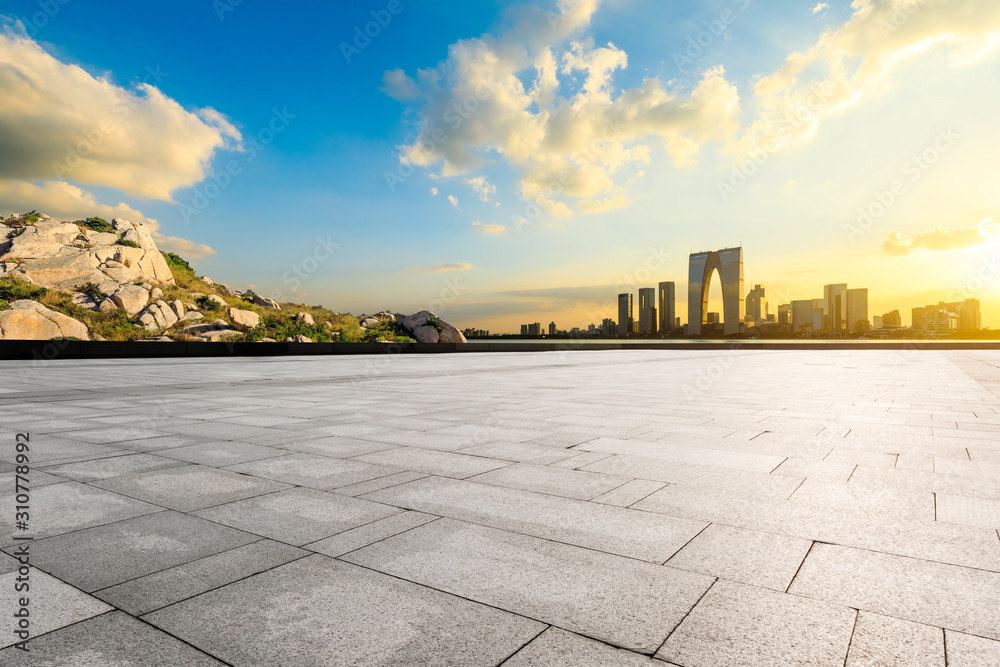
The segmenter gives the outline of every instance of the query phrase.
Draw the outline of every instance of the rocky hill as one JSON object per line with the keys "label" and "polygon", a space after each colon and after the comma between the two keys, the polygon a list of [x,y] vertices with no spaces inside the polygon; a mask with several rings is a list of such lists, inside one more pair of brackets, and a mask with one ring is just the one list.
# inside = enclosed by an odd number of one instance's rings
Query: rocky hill
{"label": "rocky hill", "polygon": [[117,218],[109,222],[99,218],[59,222],[45,215],[33,212],[0,219],[0,340],[46,340],[51,339],[268,342],[466,342],[459,330],[426,310],[407,316],[389,311],[357,317],[303,304],[281,303],[249,291],[241,291],[196,275],[190,264],[176,254],[160,252],[146,226]]}

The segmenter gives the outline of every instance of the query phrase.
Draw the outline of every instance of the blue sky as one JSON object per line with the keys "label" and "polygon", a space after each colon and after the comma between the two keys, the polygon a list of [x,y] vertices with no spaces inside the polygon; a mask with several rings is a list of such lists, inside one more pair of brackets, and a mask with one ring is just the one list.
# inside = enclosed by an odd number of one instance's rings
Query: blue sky
{"label": "blue sky", "polygon": [[[513,331],[519,322],[556,320],[560,327],[582,326],[612,315],[616,293],[674,279],[683,295],[688,252],[744,243],[747,279],[769,287],[772,305],[820,295],[825,282],[870,288],[871,315],[962,295],[983,299],[986,324],[1000,325],[995,275],[976,283],[996,252],[993,218],[1000,203],[992,159],[1000,147],[994,112],[1000,100],[1000,10],[973,0],[873,0],[820,3],[720,0],[702,3],[656,3],[637,0],[439,3],[415,0],[314,3],[287,7],[233,0],[138,3],[69,1],[40,24],[44,3],[12,0],[1,11],[9,25],[1,65],[22,75],[0,79],[14,93],[32,73],[54,71],[68,83],[43,92],[45,102],[0,118],[0,134],[39,164],[0,174],[0,209],[36,208],[51,215],[111,211],[153,222],[164,247],[188,256],[212,279],[346,312],[432,308],[457,325]],[[46,168],[126,95],[139,99],[125,129],[98,143],[94,164],[58,175]],[[482,84],[494,92],[454,131],[439,113]],[[613,114],[625,114],[627,126],[580,166],[579,151]],[[808,81],[832,86],[811,117],[789,128],[795,104],[809,100]],[[856,220],[896,180],[905,186],[886,211],[862,230]],[[344,48],[374,17],[392,17],[363,48],[344,56]],[[542,194],[553,175],[569,166],[577,176],[564,193]],[[532,93],[548,53],[554,64],[551,97]],[[930,150],[935,160],[915,181],[907,172],[908,160]],[[764,156],[739,188],[725,188],[754,154]],[[165,99],[149,104],[140,83],[154,85]],[[804,54],[802,70],[788,71],[794,53]],[[430,139],[435,126],[449,133],[442,143]]]}

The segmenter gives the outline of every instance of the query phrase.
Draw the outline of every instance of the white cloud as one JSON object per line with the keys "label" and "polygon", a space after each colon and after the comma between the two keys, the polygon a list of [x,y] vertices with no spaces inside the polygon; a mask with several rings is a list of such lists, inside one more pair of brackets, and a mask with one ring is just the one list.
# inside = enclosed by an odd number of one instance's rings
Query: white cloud
{"label": "white cloud", "polygon": [[386,72],[383,77],[383,84],[380,90],[392,97],[398,100],[407,100],[415,98],[419,95],[419,89],[415,82],[407,76],[402,69],[397,68]]}
{"label": "white cloud", "polygon": [[407,268],[406,271],[411,272],[434,273],[443,273],[469,270],[475,267],[468,263],[452,263],[450,264],[440,264],[431,266]]}
{"label": "white cloud", "polygon": [[946,55],[953,66],[968,66],[995,56],[1000,50],[1000,3],[974,0],[853,0],[853,15],[846,23],[821,35],[816,44],[804,53],[792,53],[775,73],[757,80],[752,93],[756,119],[741,140],[738,153],[743,156],[762,150],[773,152],[782,148],[811,141],[824,120],[859,105],[869,98],[882,94],[894,87],[896,70],[903,64],[935,51]]}
{"label": "white cloud", "polygon": [[988,218],[973,226],[955,229],[951,229],[947,226],[937,227],[928,232],[916,235],[908,241],[903,240],[899,231],[888,234],[883,244],[883,249],[886,254],[897,256],[906,256],[922,250],[950,250],[975,246],[997,238],[1000,233],[1000,224],[994,222],[994,218]]}
{"label": "white cloud", "polygon": [[457,198],[453,195],[449,195],[448,200],[454,207],[459,208],[459,203]]}
{"label": "white cloud", "polygon": [[811,13],[815,15],[830,7],[826,2],[821,2],[812,8]]}
{"label": "white cloud", "polygon": [[70,179],[82,183],[112,187],[132,195],[170,201],[173,191],[196,184],[206,177],[210,161],[217,150],[235,147],[241,140],[240,132],[220,113],[211,108],[187,110],[149,83],[140,83],[130,90],[116,85],[105,77],[94,77],[79,66],[63,63],[46,52],[39,44],[8,26],[0,30],[0,96],[3,100],[3,110],[0,114],[0,139],[4,152],[0,165],[0,178],[26,180]]}
{"label": "white cloud", "polygon": [[437,196],[439,192],[438,188],[436,187],[431,187],[430,190],[430,194],[433,196]]}
{"label": "white cloud", "polygon": [[40,185],[11,179],[0,179],[0,212],[7,214],[35,210],[61,220],[76,220],[95,216],[109,220],[118,217],[147,225],[155,242],[160,250],[177,253],[188,259],[196,259],[216,254],[215,250],[204,244],[198,244],[183,238],[165,236],[158,231],[160,225],[158,221],[123,203],[112,206],[100,204],[91,193],[64,181],[49,181]]}
{"label": "white cloud", "polygon": [[478,229],[483,233],[489,235],[501,234],[508,230],[505,226],[497,224],[489,224],[476,221],[471,224],[471,228]]}
{"label": "white cloud", "polygon": [[465,181],[478,195],[481,201],[486,202],[490,201],[491,196],[495,194],[496,190],[495,186],[487,182],[483,176],[475,176],[477,177],[467,178]]}
{"label": "white cloud", "polygon": [[520,173],[520,195],[557,216],[571,217],[576,210],[595,211],[629,205],[628,199],[618,182],[650,161],[650,141],[659,141],[676,164],[691,164],[707,141],[735,141],[738,131],[739,95],[720,67],[707,70],[688,94],[673,89],[656,79],[647,79],[638,89],[618,90],[612,81],[616,72],[627,67],[627,55],[612,43],[597,47],[583,34],[601,0],[559,2],[559,12],[524,6],[515,13],[512,26],[501,34],[458,41],[450,46],[448,59],[403,81],[397,69],[388,75],[399,89],[419,91],[413,102],[422,122],[419,134],[400,150],[402,162],[425,168],[442,177],[471,174],[490,161],[503,161]]}

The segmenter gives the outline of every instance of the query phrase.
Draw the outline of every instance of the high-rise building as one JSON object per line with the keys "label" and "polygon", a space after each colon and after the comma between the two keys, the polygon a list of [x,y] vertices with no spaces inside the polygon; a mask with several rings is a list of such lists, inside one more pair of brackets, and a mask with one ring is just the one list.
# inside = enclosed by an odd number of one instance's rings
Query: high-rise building
{"label": "high-rise building", "polygon": [[927,324],[927,317],[935,317],[935,326],[939,326],[941,321],[935,314],[942,310],[953,314],[958,318],[957,329],[982,329],[980,305],[978,299],[967,299],[963,301],[947,303],[941,302],[935,306],[929,305],[922,308],[912,308],[912,329],[932,329]]}
{"label": "high-rise building", "polygon": [[877,330],[883,328],[883,316],[872,316],[872,327]]}
{"label": "high-rise building", "polygon": [[540,336],[542,332],[541,324],[537,322],[527,325],[527,331],[528,335],[533,336]]}
{"label": "high-rise building", "polygon": [[675,326],[676,316],[676,291],[674,282],[660,282],[658,287],[659,301],[659,329],[661,333],[665,333]]}
{"label": "high-rise building", "polygon": [[601,333],[605,335],[612,335],[618,333],[617,325],[615,321],[609,318],[603,318],[601,328]]}
{"label": "high-rise building", "polygon": [[555,322],[550,322],[548,329],[549,335],[552,336],[556,335],[557,328]]}
{"label": "high-rise building", "polygon": [[777,323],[780,324],[791,325],[791,304],[782,304],[778,306],[778,312]]}
{"label": "high-rise building", "polygon": [[791,322],[792,331],[797,332],[812,328],[813,322],[814,300],[793,300],[790,305]]}
{"label": "high-rise building", "polygon": [[897,310],[895,310],[888,313],[883,314],[882,318],[882,327],[887,328],[895,328],[902,327],[901,313]]}
{"label": "high-rise building", "polygon": [[716,312],[707,312],[707,324],[721,324],[720,313]]}
{"label": "high-rise building", "polygon": [[745,299],[745,318],[747,322],[761,323],[767,321],[768,310],[768,306],[765,294],[765,289],[758,283],[747,295]]}
{"label": "high-rise building", "polygon": [[847,289],[847,300],[846,317],[848,330],[854,333],[864,333],[870,329],[870,324],[868,318],[868,288]]}
{"label": "high-rise building", "polygon": [[634,323],[633,312],[633,297],[631,293],[618,294],[618,308],[619,328],[618,333],[621,335],[626,335],[632,332]]}
{"label": "high-rise building", "polygon": [[639,291],[639,333],[646,334],[655,334],[657,330],[656,309],[656,288],[641,288]]}
{"label": "high-rise building", "polygon": [[528,335],[528,325],[523,323],[520,327],[520,334],[523,335]]}
{"label": "high-rise building", "polygon": [[824,286],[823,323],[824,328],[837,331],[849,329],[847,314],[847,283],[833,284]]}

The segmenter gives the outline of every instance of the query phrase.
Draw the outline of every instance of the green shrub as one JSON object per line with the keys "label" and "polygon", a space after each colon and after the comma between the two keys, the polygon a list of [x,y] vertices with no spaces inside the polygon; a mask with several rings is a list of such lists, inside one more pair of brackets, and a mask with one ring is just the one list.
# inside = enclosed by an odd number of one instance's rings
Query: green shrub
{"label": "green shrub", "polygon": [[195,299],[195,304],[202,310],[214,311],[220,309],[221,307],[218,303],[206,296],[202,296]]}
{"label": "green shrub", "polygon": [[194,276],[194,269],[188,262],[178,255],[173,253],[160,251],[172,272],[176,272],[179,271]]}
{"label": "green shrub", "polygon": [[442,331],[442,327],[439,320],[436,316],[432,314],[432,315],[428,316],[426,320],[426,325],[434,327],[438,332]]}
{"label": "green shrub", "polygon": [[85,227],[97,232],[108,233],[113,233],[113,227],[108,222],[101,218],[97,217],[92,217],[85,220],[76,222],[77,225]]}
{"label": "green shrub", "polygon": [[38,222],[40,218],[36,210],[32,210],[32,211],[22,214],[21,221],[27,224],[34,224]]}
{"label": "green shrub", "polygon": [[0,277],[0,299],[7,302],[11,302],[22,299],[36,300],[48,292],[46,288],[41,287],[21,278],[13,276]]}
{"label": "green shrub", "polygon": [[101,302],[108,297],[101,291],[97,285],[91,282],[87,282],[83,287],[78,291],[89,296],[97,302]]}
{"label": "green shrub", "polygon": [[115,244],[118,245],[135,248],[140,248],[137,242],[129,239],[125,239],[123,234]]}
{"label": "green shrub", "polygon": [[0,312],[9,308],[9,304],[6,300],[2,299],[0,299]]}

